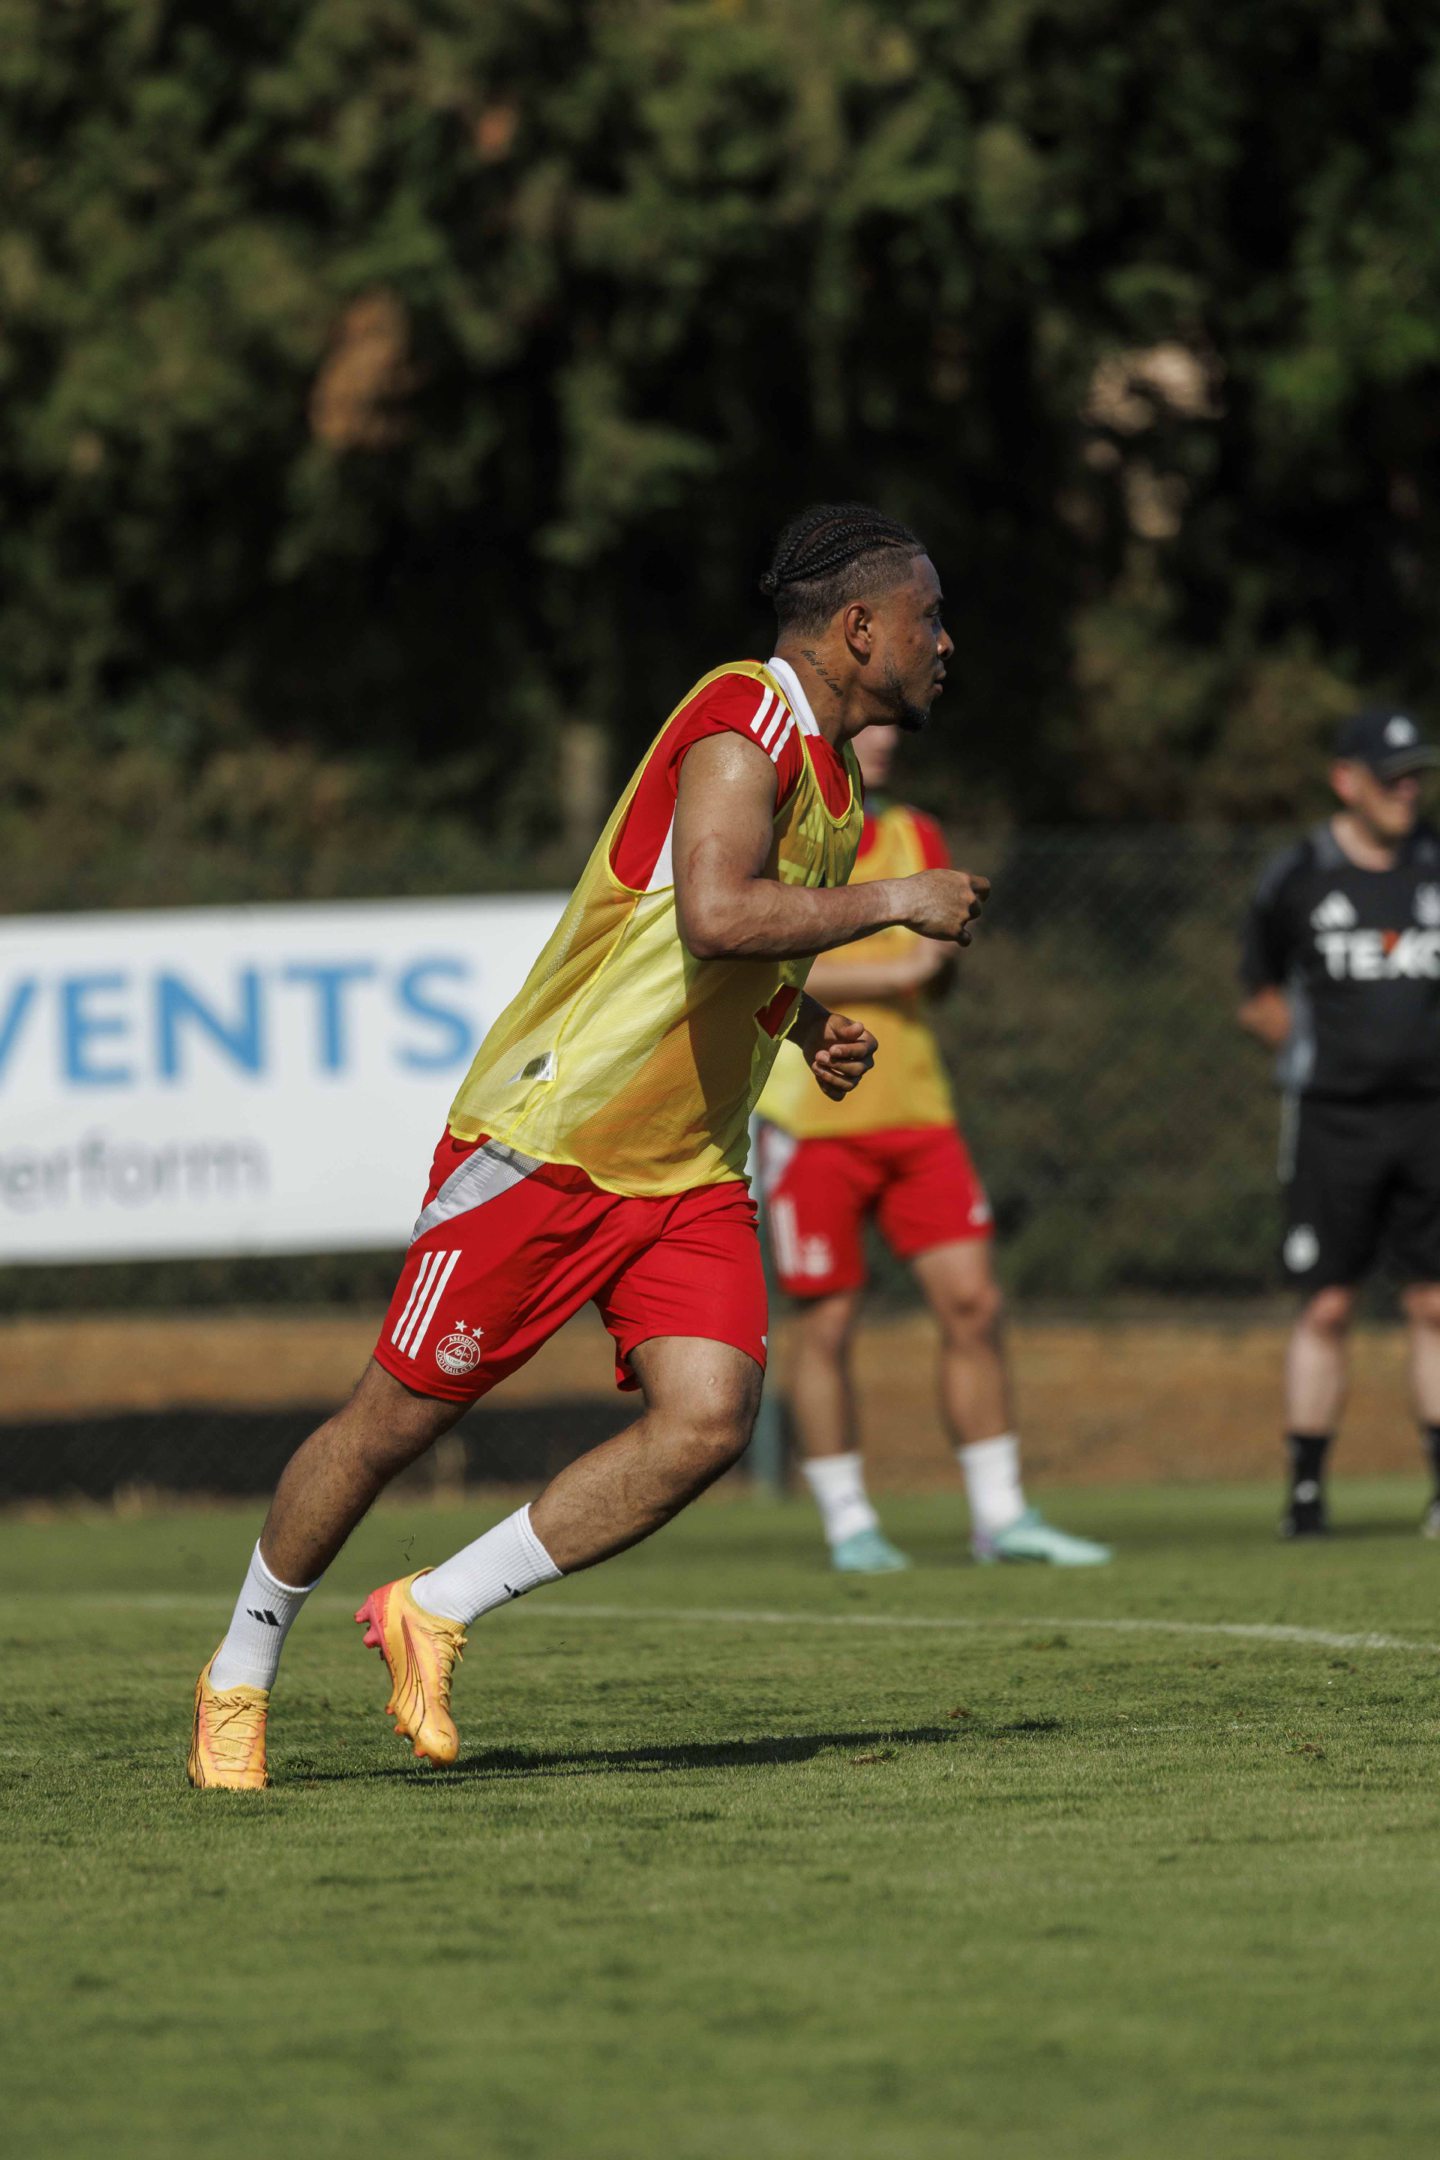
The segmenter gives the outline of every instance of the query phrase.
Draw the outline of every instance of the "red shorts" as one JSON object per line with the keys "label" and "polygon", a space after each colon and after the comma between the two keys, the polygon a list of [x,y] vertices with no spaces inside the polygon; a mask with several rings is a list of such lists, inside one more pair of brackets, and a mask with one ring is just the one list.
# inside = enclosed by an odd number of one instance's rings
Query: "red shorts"
{"label": "red shorts", "polygon": [[906,1260],[943,1244],[992,1236],[993,1224],[988,1200],[962,1136],[952,1125],[887,1130],[849,1137],[798,1140],[768,1123],[761,1128],[760,1167],[772,1253],[781,1287],[792,1297],[815,1298],[858,1289],[866,1279],[863,1240],[864,1223],[872,1215],[892,1253]]}
{"label": "red shorts", "polygon": [[377,1362],[412,1390],[451,1401],[474,1401],[519,1367],[588,1300],[593,1300],[615,1341],[617,1386],[638,1386],[628,1360],[639,1345],[656,1337],[696,1337],[727,1342],[766,1366],[767,1303],[754,1204],[744,1183],[734,1180],[653,1199],[602,1192],[578,1169],[541,1163],[492,1142],[460,1142],[447,1133],[436,1150],[426,1201],[374,1353]]}

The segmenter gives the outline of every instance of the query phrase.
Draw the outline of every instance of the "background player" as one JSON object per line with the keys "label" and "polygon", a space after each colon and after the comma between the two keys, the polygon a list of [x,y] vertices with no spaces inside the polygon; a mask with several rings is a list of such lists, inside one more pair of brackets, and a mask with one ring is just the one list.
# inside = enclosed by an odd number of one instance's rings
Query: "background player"
{"label": "background player", "polygon": [[1436,1489],[1421,1527],[1440,1537],[1440,836],[1419,820],[1420,773],[1440,761],[1407,714],[1381,709],[1357,714],[1340,729],[1330,778],[1341,808],[1266,868],[1248,918],[1243,947],[1241,1025],[1279,1054],[1279,1078],[1285,1091],[1281,1147],[1286,1212],[1282,1262],[1305,1299],[1289,1343],[1284,1390],[1291,1479],[1280,1532],[1290,1537],[1320,1534],[1328,1527],[1322,1475],[1343,1405],[1355,1289],[1384,1243],[1403,1284],[1415,1403]]}
{"label": "background player", "polygon": [[[811,973],[819,994],[839,997],[875,1036],[880,1052],[861,1101],[820,1100],[798,1056],[782,1051],[761,1102],[760,1165],[774,1260],[782,1287],[798,1304],[787,1386],[806,1478],[820,1510],[833,1562],[841,1571],[885,1572],[909,1563],[883,1535],[865,1488],[849,1352],[865,1276],[863,1229],[872,1217],[896,1256],[909,1261],[940,1327],[940,1399],[966,1484],[976,1558],[1084,1565],[1106,1562],[1109,1548],[1059,1532],[1025,1501],[1000,1322],[1001,1298],[991,1265],[992,1213],[956,1121],[938,1046],[924,1014],[924,999],[941,983],[954,947],[897,927],[826,955]],[[884,795],[901,727],[868,728],[854,746],[867,787],[865,823],[852,882],[883,881],[949,866],[943,837],[932,819]]]}
{"label": "background player", "polygon": [[951,653],[935,570],[914,533],[862,505],[816,506],[787,526],[765,581],[780,617],[777,656],[716,669],[672,713],[623,794],[553,936],[516,999],[489,1031],[450,1112],[418,1224],[372,1361],[349,1403],[301,1446],[282,1477],[224,1639],[197,1682],[189,1775],[197,1786],[263,1785],[268,1694],[286,1632],[314,1584],[382,1488],[588,1300],[596,1302],[615,1340],[617,1381],[645,1395],[640,1422],[561,1471],[537,1498],[440,1567],[380,1586],[356,1614],[391,1671],[390,1713],[419,1756],[453,1762],[459,1743],[448,1705],[453,1670],[472,1620],[541,1584],[614,1555],[658,1529],[736,1460],[750,1437],[765,1362],[766,1296],[745,1171],[750,1111],[787,1029],[822,1089],[848,1093],[870,1066],[870,1034],[801,995],[811,954],[893,924],[965,944],[986,883],[941,868],[846,890],[863,823],[852,737],[877,719],[924,723]]}

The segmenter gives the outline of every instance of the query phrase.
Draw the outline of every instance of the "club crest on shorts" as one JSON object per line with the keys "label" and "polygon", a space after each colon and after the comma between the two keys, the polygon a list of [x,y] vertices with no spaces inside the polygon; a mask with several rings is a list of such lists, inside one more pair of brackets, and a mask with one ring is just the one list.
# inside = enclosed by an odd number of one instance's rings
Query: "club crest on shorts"
{"label": "club crest on shorts", "polygon": [[1415,892],[1414,907],[1417,922],[1428,928],[1440,927],[1440,885],[1431,883],[1419,886]]}
{"label": "club crest on shorts", "polygon": [[1285,1266],[1292,1274],[1307,1273],[1316,1263],[1320,1255],[1320,1243],[1314,1228],[1307,1224],[1299,1224],[1291,1228],[1284,1242],[1283,1255]]}
{"label": "club crest on shorts", "polygon": [[465,1322],[459,1321],[455,1330],[442,1338],[436,1345],[435,1354],[436,1363],[443,1372],[452,1377],[462,1377],[476,1369],[483,1355],[479,1338],[484,1333],[482,1328],[468,1329]]}

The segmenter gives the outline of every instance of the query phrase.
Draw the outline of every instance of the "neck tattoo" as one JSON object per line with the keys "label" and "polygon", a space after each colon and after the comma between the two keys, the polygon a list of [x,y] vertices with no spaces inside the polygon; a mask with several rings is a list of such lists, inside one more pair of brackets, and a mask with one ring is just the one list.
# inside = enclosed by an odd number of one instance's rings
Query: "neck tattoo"
{"label": "neck tattoo", "polygon": [[816,674],[837,699],[843,699],[843,690],[841,685],[828,669],[815,651],[810,648],[802,648],[802,654]]}

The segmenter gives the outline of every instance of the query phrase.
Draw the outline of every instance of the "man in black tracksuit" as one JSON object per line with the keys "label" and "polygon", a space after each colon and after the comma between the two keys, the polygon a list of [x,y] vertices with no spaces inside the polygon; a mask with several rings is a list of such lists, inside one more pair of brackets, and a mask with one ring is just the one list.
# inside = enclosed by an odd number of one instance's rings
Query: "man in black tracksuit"
{"label": "man in black tracksuit", "polygon": [[1416,1409],[1437,1488],[1422,1525],[1425,1535],[1440,1538],[1440,834],[1419,819],[1420,774],[1440,759],[1405,713],[1386,709],[1358,713],[1340,731],[1331,778],[1340,809],[1267,867],[1251,908],[1243,941],[1241,1025],[1277,1052],[1285,1097],[1280,1165],[1286,1191],[1285,1271],[1305,1299],[1289,1346],[1285,1382],[1290,1484],[1281,1535],[1316,1535],[1327,1529],[1323,1469],[1342,1405],[1355,1288],[1383,1248],[1401,1283],[1410,1332]]}

